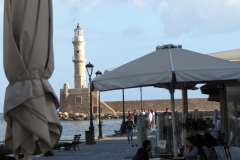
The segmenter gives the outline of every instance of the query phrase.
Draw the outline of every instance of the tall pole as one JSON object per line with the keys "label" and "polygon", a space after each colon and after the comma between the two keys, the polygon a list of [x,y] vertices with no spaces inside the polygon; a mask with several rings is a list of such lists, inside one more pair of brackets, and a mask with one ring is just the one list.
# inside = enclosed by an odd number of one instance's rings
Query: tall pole
{"label": "tall pole", "polygon": [[103,130],[102,125],[103,121],[102,123],[101,110],[101,108],[100,103],[101,105],[100,96],[100,90],[99,93],[99,100],[98,98],[99,102],[99,111],[98,109],[99,113],[99,126],[98,124],[99,130],[99,134],[98,138],[103,138]]}
{"label": "tall pole", "polygon": [[[222,133],[226,133],[228,134],[226,135],[230,135],[228,123],[228,110],[227,97],[226,88],[225,84],[221,84],[221,85],[219,84],[218,86],[219,90],[219,95],[220,105],[220,109],[221,123],[220,130]],[[229,136],[227,136],[228,139]]]}
{"label": "tall pole", "polygon": [[142,107],[143,106],[142,103],[142,87],[140,87],[141,98],[141,112],[143,108]]}
{"label": "tall pole", "polygon": [[90,125],[89,130],[93,132],[94,132],[93,119],[92,106],[92,88],[91,75],[89,75],[90,89]]}
{"label": "tall pole", "polygon": [[214,114],[215,128],[215,139],[217,136],[217,124],[218,114],[218,110],[214,110]]}
{"label": "tall pole", "polygon": [[170,90],[171,97],[172,113],[172,125],[173,141],[173,145],[174,157],[176,158],[178,157],[177,142],[177,136],[176,129],[176,125],[175,121],[176,123],[175,110],[175,105],[174,94],[174,90],[173,85]]}
{"label": "tall pole", "polygon": [[[182,123],[186,123],[186,120],[188,116],[188,104],[187,93],[187,89],[184,85],[184,87],[182,87]],[[182,146],[185,145],[185,139],[187,136],[187,134],[186,129],[183,129],[182,132]]]}
{"label": "tall pole", "polygon": [[99,106],[98,101],[99,103],[98,99],[99,95],[98,94],[100,92],[97,92],[97,114],[96,113],[97,117],[97,121],[99,117],[98,116],[99,111],[98,110],[99,107],[98,106]]}
{"label": "tall pole", "polygon": [[124,89],[122,89],[123,97],[123,119],[122,124],[125,125],[125,112],[124,99]]}

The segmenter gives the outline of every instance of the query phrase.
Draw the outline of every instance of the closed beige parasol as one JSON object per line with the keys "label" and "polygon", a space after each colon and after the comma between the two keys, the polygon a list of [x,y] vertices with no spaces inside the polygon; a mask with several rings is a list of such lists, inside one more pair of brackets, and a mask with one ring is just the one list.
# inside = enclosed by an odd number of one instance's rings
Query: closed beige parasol
{"label": "closed beige parasol", "polygon": [[4,7],[4,70],[9,83],[8,87],[6,89],[4,107],[4,118],[7,122],[7,126],[5,139],[5,143],[12,149],[16,159],[22,148],[25,155],[32,155],[36,148],[36,144],[38,144],[43,153],[53,149],[54,145],[58,142],[62,132],[62,128],[56,110],[59,106],[57,98],[51,86],[48,81],[52,74],[54,69],[53,48],[53,36],[52,0],[4,0]]}

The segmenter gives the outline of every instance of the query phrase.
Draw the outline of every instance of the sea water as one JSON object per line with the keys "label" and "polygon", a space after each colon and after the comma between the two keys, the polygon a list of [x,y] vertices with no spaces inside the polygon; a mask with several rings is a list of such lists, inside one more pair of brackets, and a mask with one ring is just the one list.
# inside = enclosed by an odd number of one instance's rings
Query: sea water
{"label": "sea water", "polygon": [[[85,139],[85,131],[89,131],[90,121],[91,120],[88,120],[84,121],[61,121],[63,128],[62,134],[60,140],[72,140],[75,134],[81,134],[81,139]],[[104,136],[114,134],[114,130],[119,130],[122,122],[122,119],[110,119],[106,120],[107,119],[103,120],[103,134]],[[3,113],[0,113],[0,141],[4,141],[5,137],[6,127],[6,123],[4,119],[3,118]],[[93,122],[95,129],[95,138],[99,137],[98,136],[98,120],[93,120]]]}

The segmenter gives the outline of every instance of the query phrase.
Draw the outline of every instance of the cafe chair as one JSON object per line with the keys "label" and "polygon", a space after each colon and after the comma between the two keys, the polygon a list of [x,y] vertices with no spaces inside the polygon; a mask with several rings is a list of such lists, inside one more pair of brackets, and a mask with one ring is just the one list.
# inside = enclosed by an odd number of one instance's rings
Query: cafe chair
{"label": "cafe chair", "polygon": [[227,154],[229,159],[234,160],[240,160],[240,148],[238,147],[231,147],[228,149],[226,149]]}
{"label": "cafe chair", "polygon": [[218,159],[221,160],[229,160],[229,159],[226,154],[224,146],[216,146],[215,148],[217,155]]}

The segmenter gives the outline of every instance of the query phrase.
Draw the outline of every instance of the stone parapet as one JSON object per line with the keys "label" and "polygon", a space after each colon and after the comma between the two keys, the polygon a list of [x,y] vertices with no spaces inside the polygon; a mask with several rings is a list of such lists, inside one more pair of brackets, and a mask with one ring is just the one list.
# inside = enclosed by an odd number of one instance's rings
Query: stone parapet
{"label": "stone parapet", "polygon": [[[192,99],[188,99],[188,110],[191,111],[195,109],[207,111],[216,109],[220,110],[220,103],[218,102],[207,101],[207,98],[190,98]],[[166,100],[143,100],[143,109],[147,110],[149,109],[153,109],[159,111],[165,111],[167,107],[168,109],[169,107],[171,111],[171,102],[172,101],[164,99]],[[141,101],[139,100],[135,101],[125,101],[125,112],[130,111],[132,112],[135,109],[140,110],[141,108]],[[116,111],[121,112],[123,111],[123,105],[122,101],[104,101],[106,104]],[[182,99],[175,99],[175,110],[178,111],[182,111]]]}
{"label": "stone parapet", "polygon": [[[69,94],[64,94],[64,90],[62,89],[61,88],[60,101],[60,106],[59,111],[62,112],[66,112],[74,114],[75,113],[89,113],[89,102],[90,100],[89,95],[89,91],[88,87],[83,89],[68,89]],[[188,99],[188,110],[190,111],[194,111],[192,110],[197,109],[200,111],[211,111],[216,110],[214,109],[220,110],[220,103],[218,102],[207,101],[207,99],[205,98],[190,98],[192,99]],[[172,101],[164,99],[166,100],[143,100],[143,109],[147,110],[150,109],[155,109],[159,112],[164,112],[169,107],[171,111],[171,102]],[[101,109],[102,113],[113,113],[113,111],[120,113],[123,111],[123,105],[122,101],[104,101],[104,102],[108,107],[105,106],[101,104]],[[133,112],[134,109],[140,110],[141,108],[141,101],[125,101],[125,112],[127,113],[128,111]],[[181,112],[182,110],[182,99],[175,99],[175,105],[176,111]],[[93,100],[92,102],[93,108],[93,113],[96,113],[98,109],[97,108],[97,99],[94,95],[93,98],[92,96]]]}
{"label": "stone parapet", "polygon": [[[73,89],[68,89],[68,94],[89,94],[89,89],[87,88],[77,88]],[[64,93],[64,89],[60,89],[60,94],[63,94]]]}

